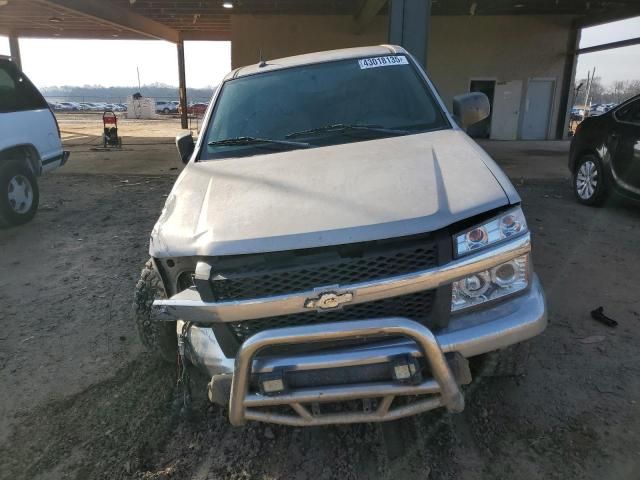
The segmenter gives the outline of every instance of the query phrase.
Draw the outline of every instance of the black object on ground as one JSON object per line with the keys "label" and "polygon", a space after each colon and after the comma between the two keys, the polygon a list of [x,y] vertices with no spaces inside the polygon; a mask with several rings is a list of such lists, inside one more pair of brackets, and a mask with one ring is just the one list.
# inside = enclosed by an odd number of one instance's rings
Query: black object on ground
{"label": "black object on ground", "polygon": [[601,306],[594,310],[590,312],[593,319],[598,321],[609,327],[616,327],[618,324],[618,322],[605,315],[602,306]]}

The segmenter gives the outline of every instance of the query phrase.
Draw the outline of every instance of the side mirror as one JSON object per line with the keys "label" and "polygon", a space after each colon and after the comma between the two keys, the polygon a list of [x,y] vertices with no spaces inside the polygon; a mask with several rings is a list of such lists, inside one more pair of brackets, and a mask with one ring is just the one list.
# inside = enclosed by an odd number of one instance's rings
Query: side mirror
{"label": "side mirror", "polygon": [[187,164],[193,152],[195,147],[195,143],[193,138],[191,132],[182,132],[176,136],[175,142],[182,162],[185,164]]}
{"label": "side mirror", "polygon": [[476,92],[458,95],[453,98],[453,115],[459,123],[462,129],[481,121],[490,115],[490,104],[488,98],[484,93]]}

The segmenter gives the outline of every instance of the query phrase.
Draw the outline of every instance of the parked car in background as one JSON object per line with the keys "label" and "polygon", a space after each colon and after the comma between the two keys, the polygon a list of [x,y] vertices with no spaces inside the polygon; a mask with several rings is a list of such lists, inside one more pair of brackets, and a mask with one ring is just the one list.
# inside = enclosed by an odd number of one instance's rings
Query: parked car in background
{"label": "parked car in background", "polygon": [[[187,107],[187,113],[191,115],[204,115],[207,109],[209,104],[207,103],[200,102],[191,104]],[[183,110],[179,107],[178,109],[179,113]]]}
{"label": "parked car in background", "polygon": [[178,112],[178,102],[170,101],[156,101],[156,113],[161,113],[165,114],[176,113]]}
{"label": "parked car in background", "polygon": [[601,205],[610,193],[614,192],[635,200],[640,200],[640,94],[603,114],[586,118],[577,128],[571,142],[569,161],[569,168],[573,177],[573,190],[578,201],[587,205]]}
{"label": "parked car in background", "polygon": [[68,152],[63,151],[60,133],[56,119],[45,99],[29,80],[9,58],[0,56],[0,226],[23,224],[31,220],[36,213],[39,202],[39,192],[37,177],[61,166],[67,161]]}
{"label": "parked car in background", "polygon": [[81,110],[80,105],[79,103],[73,102],[57,102],[56,105],[56,110],[61,111],[77,111]]}
{"label": "parked car in background", "polygon": [[104,109],[105,111],[108,110],[115,112],[122,112],[126,110],[121,106],[122,105],[111,103],[107,103],[109,104],[105,104]]}
{"label": "parked car in background", "polygon": [[589,116],[594,116],[599,114],[598,111],[598,107],[601,105],[599,104],[593,104],[589,106],[588,112]]}
{"label": "parked car in background", "polygon": [[482,372],[489,368],[486,355],[541,334],[547,323],[545,296],[530,259],[531,239],[518,194],[503,171],[463,130],[490,115],[488,96],[478,92],[456,96],[451,115],[423,69],[402,47],[384,45],[301,55],[237,69],[225,77],[196,143],[188,131],[175,139],[182,159],[187,163],[170,194],[150,237],[150,256],[136,287],[134,311],[141,342],[175,365],[178,352],[179,379],[188,360],[209,374],[209,400],[228,407],[231,424],[241,425],[250,420],[301,426],[393,420],[444,406],[452,414],[465,408],[461,385],[471,383],[470,361]]}
{"label": "parked car in background", "polygon": [[571,110],[571,120],[574,121],[580,121],[584,119],[585,112],[584,108],[582,108],[574,106]]}

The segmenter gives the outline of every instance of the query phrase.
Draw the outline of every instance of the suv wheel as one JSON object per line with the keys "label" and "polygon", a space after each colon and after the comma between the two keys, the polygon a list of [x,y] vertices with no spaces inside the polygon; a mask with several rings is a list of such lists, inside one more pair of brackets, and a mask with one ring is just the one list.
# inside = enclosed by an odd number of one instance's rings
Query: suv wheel
{"label": "suv wheel", "polygon": [[163,111],[164,114],[169,114],[170,112],[171,111],[167,108],[164,108]]}
{"label": "suv wheel", "polygon": [[606,196],[606,189],[604,171],[601,161],[596,155],[589,154],[582,157],[579,161],[574,172],[573,179],[573,188],[575,196],[580,203],[593,206],[601,205],[604,201]]}
{"label": "suv wheel", "polygon": [[167,362],[176,362],[177,345],[176,322],[153,322],[150,317],[152,304],[156,298],[166,298],[166,292],[160,277],[154,268],[153,264],[150,259],[145,265],[135,289],[133,312],[140,340],[146,349],[154,353]]}
{"label": "suv wheel", "polygon": [[0,163],[0,225],[20,225],[28,222],[35,216],[39,202],[39,191],[36,178],[28,166],[22,161],[15,159]]}

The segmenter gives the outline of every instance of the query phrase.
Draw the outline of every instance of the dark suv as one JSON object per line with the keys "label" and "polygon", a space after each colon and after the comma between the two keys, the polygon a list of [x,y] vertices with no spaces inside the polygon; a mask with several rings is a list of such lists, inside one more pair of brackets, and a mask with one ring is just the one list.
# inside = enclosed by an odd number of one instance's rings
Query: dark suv
{"label": "dark suv", "polygon": [[599,116],[588,118],[580,124],[571,143],[569,162],[569,168],[573,174],[572,179],[573,190],[579,202],[588,205],[601,205],[611,192],[615,192],[627,198],[640,201],[640,94]]}

